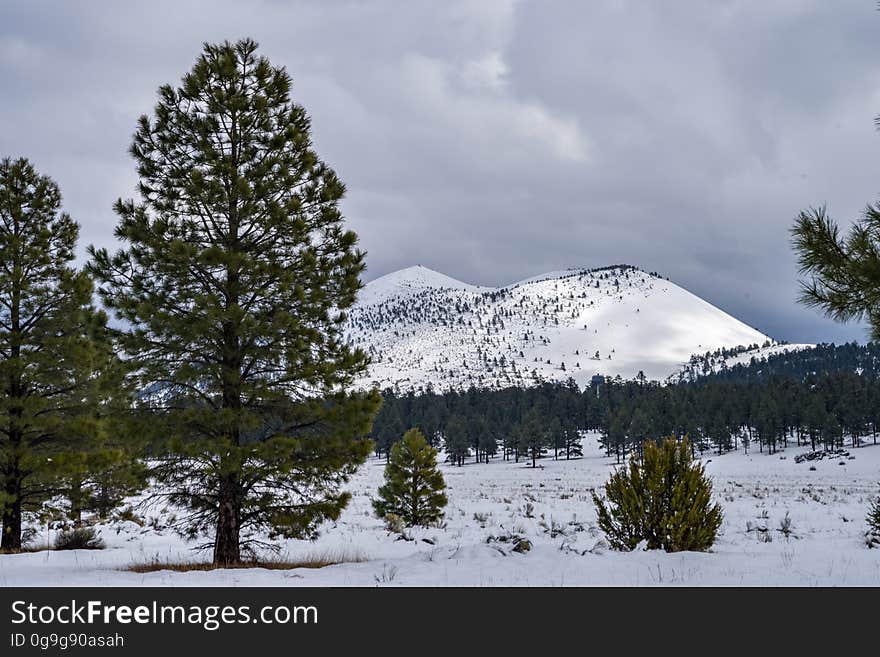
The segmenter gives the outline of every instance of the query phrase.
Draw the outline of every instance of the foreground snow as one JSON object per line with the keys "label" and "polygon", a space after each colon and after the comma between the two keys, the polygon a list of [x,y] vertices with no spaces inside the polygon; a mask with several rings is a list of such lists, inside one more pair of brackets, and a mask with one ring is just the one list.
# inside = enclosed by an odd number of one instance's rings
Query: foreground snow
{"label": "foreground snow", "polygon": [[[867,508],[880,480],[880,445],[850,450],[851,458],[795,463],[794,456],[805,449],[792,447],[772,457],[755,452],[703,457],[726,515],[719,539],[712,553],[615,552],[604,549],[588,490],[603,483],[615,464],[599,452],[593,437],[586,438],[586,458],[566,462],[544,459],[537,469],[504,461],[458,468],[444,466],[450,502],[444,527],[413,531],[408,541],[389,534],[370,511],[370,498],[382,480],[383,462],[371,461],[362,468],[351,485],[354,500],[337,523],[329,523],[315,543],[289,541],[282,553],[288,558],[317,557],[358,558],[363,561],[312,569],[277,571],[257,569],[202,572],[137,574],[119,569],[132,564],[207,558],[193,553],[186,544],[162,527],[168,516],[157,510],[144,514],[158,529],[129,522],[100,528],[109,549],[100,551],[44,552],[0,556],[0,586],[138,586],[412,586],[743,585],[880,585],[880,550],[867,550],[863,538]],[[525,553],[513,553],[511,541],[494,540],[512,533],[527,538],[533,548]],[[779,527],[788,513],[793,533],[787,538]]]}

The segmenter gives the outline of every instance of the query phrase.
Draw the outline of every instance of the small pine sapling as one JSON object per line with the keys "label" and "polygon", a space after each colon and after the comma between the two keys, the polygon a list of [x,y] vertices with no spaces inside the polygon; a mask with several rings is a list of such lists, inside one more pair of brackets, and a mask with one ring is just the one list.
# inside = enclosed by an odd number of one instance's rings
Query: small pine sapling
{"label": "small pine sapling", "polygon": [[385,484],[379,488],[379,498],[373,501],[374,510],[379,517],[397,516],[408,526],[427,526],[438,522],[443,516],[443,509],[447,504],[447,498],[445,494],[445,482],[436,462],[437,450],[429,445],[420,431],[416,429],[410,429],[404,434],[402,439],[391,448],[389,459],[385,469]]}

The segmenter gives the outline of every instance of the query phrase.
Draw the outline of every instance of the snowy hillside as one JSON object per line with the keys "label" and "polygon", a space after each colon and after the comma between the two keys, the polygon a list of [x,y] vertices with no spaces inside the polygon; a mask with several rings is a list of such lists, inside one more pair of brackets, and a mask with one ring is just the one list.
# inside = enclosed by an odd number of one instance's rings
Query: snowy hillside
{"label": "snowy hillside", "polygon": [[348,339],[371,354],[373,364],[364,383],[413,391],[431,385],[436,391],[474,386],[491,388],[572,379],[585,386],[595,374],[633,378],[641,371],[650,379],[665,379],[685,365],[693,355],[722,348],[765,344],[770,338],[664,278],[630,266],[621,265],[597,269],[575,269],[544,274],[500,288],[472,286],[418,265],[392,273],[368,283],[349,314]]}
{"label": "snowy hillside", "polygon": [[722,349],[693,355],[688,363],[668,377],[669,382],[693,381],[702,376],[706,376],[726,370],[737,365],[747,365],[754,360],[759,362],[775,355],[815,348],[815,344],[786,343],[728,349]]}

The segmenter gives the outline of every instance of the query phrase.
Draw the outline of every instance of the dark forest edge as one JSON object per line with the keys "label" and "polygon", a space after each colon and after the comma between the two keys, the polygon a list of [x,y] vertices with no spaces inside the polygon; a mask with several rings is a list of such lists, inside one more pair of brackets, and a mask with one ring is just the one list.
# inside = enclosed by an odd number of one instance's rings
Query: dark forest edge
{"label": "dark forest edge", "polygon": [[408,427],[418,427],[433,446],[444,447],[449,461],[462,465],[468,460],[487,463],[492,456],[535,463],[542,457],[573,459],[582,455],[581,432],[596,431],[607,454],[622,462],[629,453],[641,453],[645,441],[670,436],[689,439],[694,451],[722,453],[741,449],[773,454],[792,443],[827,450],[876,442],[880,421],[880,343],[851,344],[821,344],[813,348],[770,355],[673,384],[616,378],[597,382],[582,390],[574,382],[548,383],[532,388],[514,388],[400,395],[389,389],[383,393],[384,403],[375,420],[372,434],[377,455],[385,455]]}

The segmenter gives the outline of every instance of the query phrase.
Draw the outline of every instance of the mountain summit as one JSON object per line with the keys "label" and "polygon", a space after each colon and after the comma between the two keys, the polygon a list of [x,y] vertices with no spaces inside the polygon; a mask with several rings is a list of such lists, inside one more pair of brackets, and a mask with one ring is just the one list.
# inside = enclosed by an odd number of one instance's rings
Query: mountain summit
{"label": "mountain summit", "polygon": [[684,365],[692,355],[720,349],[764,344],[772,339],[664,278],[628,265],[616,265],[595,269],[574,269],[552,272],[498,288],[473,286],[422,266],[411,267],[382,276],[366,285],[348,316],[348,341],[367,350],[373,361],[364,384],[407,391],[432,387],[436,391],[482,387],[526,386],[572,378],[583,387],[597,374],[632,378],[642,372],[650,379],[664,379]]}

